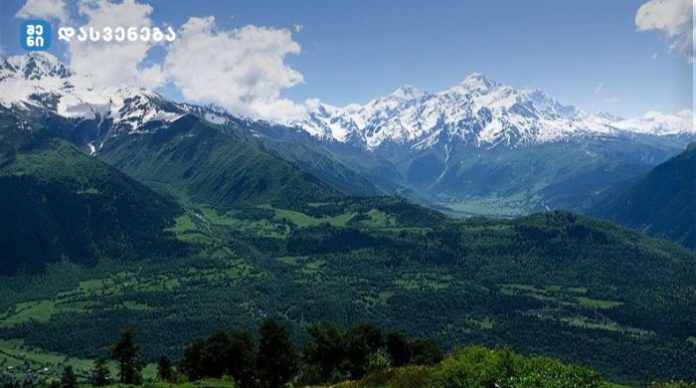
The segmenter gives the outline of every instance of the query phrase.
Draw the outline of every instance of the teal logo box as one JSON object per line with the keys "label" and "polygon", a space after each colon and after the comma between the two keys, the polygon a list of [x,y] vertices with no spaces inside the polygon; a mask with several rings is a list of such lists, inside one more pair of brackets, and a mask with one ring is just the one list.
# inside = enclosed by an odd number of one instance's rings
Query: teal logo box
{"label": "teal logo box", "polygon": [[46,20],[26,20],[21,23],[20,30],[21,47],[27,51],[43,51],[49,49],[51,42],[51,26]]}

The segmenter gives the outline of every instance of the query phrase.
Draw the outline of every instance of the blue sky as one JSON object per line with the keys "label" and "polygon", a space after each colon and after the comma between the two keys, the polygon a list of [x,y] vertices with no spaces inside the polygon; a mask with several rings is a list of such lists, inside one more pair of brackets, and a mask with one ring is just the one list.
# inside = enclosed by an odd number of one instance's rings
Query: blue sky
{"label": "blue sky", "polygon": [[[282,96],[299,103],[312,97],[337,106],[357,101],[363,103],[374,97],[387,94],[399,86],[408,84],[430,91],[437,91],[451,87],[471,72],[480,72],[491,79],[517,87],[539,88],[561,101],[573,104],[592,112],[606,111],[626,116],[638,116],[652,109],[672,113],[680,109],[693,107],[693,66],[682,54],[670,51],[668,38],[658,31],[636,31],[635,13],[644,1],[635,0],[433,1],[403,1],[392,0],[366,1],[272,0],[236,1],[214,0],[199,1],[143,0],[153,6],[152,18],[156,24],[167,23],[179,27],[192,16],[204,17],[214,14],[218,29],[235,29],[249,24],[291,30],[293,40],[301,46],[301,53],[287,55],[284,62],[303,75],[303,83],[281,89]],[[13,17],[24,4],[24,0],[2,0],[0,15],[2,45],[6,54],[20,53],[18,33],[20,19]],[[179,100],[184,98],[171,83],[159,89]],[[156,48],[150,51],[148,62],[160,62],[164,49]],[[51,51],[63,56],[63,44],[55,44]],[[67,6],[74,17],[79,20],[74,3]]]}

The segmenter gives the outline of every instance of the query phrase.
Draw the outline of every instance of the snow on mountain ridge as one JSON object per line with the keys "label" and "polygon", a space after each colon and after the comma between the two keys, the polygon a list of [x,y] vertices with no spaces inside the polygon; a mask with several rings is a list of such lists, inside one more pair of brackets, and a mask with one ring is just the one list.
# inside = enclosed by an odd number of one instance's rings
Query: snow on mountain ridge
{"label": "snow on mountain ridge", "polygon": [[[571,105],[564,105],[539,90],[516,89],[488,79],[481,73],[473,73],[451,88],[435,93],[430,93],[408,85],[398,88],[388,95],[370,100],[365,105],[353,104],[342,107],[331,106],[315,99],[306,101],[307,115],[305,119],[289,123],[303,129],[316,138],[327,141],[347,142],[369,149],[376,149],[385,144],[405,145],[417,149],[430,147],[445,141],[456,141],[478,146],[492,146],[500,144],[510,146],[563,140],[575,136],[610,136],[628,132],[661,135],[696,134],[691,109],[673,115],[651,112],[638,119],[623,119],[607,114],[592,115]],[[144,124],[155,121],[170,122],[189,112],[198,114],[214,124],[224,124],[233,116],[219,107],[202,107],[175,103],[154,92],[131,86],[91,87],[82,79],[77,79],[59,59],[49,53],[30,53],[7,58],[0,58],[0,104],[8,108],[14,105],[26,108],[37,106],[51,110],[65,117],[89,119],[113,119],[113,128],[128,133],[142,132]]]}
{"label": "snow on mountain ridge", "polygon": [[69,68],[53,55],[45,52],[35,52],[0,59],[0,88],[4,91],[0,95],[0,105],[9,108],[16,106],[23,109],[38,107],[50,110],[64,117],[88,119],[113,119],[114,127],[131,132],[135,131],[144,124],[153,121],[173,121],[184,113],[177,105],[165,99],[156,93],[145,89],[128,86],[108,87],[92,87],[81,79],[75,79]]}
{"label": "snow on mountain ridge", "polygon": [[67,67],[56,57],[50,54],[42,52],[32,52],[24,55],[13,56],[3,60],[0,66],[0,81],[13,73],[21,73],[24,79],[29,80],[37,80],[49,76],[53,76],[61,78],[66,78],[72,74]]}
{"label": "snow on mountain ridge", "polygon": [[625,130],[629,130],[641,133],[650,133],[660,135],[696,134],[696,123],[694,113],[691,109],[682,109],[674,115],[670,115],[655,111],[647,112],[643,117],[636,119],[613,119],[612,124],[616,127]]}
{"label": "snow on mountain ridge", "polygon": [[488,79],[481,73],[476,72],[469,75],[460,83],[442,93],[452,92],[464,94],[484,94],[490,92],[494,88],[500,87],[501,85]]}
{"label": "snow on mountain ridge", "polygon": [[408,86],[400,88],[390,95],[374,99],[363,105],[352,104],[343,108],[326,105],[314,100],[308,107],[308,119],[294,123],[316,137],[324,140],[345,142],[350,141],[368,149],[374,149],[389,143],[419,148],[430,147],[445,139],[449,141],[453,139],[478,146],[488,146],[502,144],[509,146],[524,144],[558,141],[577,136],[612,136],[627,132],[650,133],[658,135],[686,134],[696,134],[693,125],[686,125],[685,116],[693,117],[693,113],[680,112],[677,116],[665,115],[656,115],[630,120],[617,120],[605,115],[592,115],[571,105],[564,105],[539,90],[517,89],[488,79],[480,73],[473,73],[451,88],[433,94]]}

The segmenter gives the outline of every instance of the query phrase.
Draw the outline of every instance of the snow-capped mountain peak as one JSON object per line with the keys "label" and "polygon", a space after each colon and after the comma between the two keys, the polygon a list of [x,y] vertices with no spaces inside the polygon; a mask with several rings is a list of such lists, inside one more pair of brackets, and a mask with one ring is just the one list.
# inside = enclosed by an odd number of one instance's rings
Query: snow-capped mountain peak
{"label": "snow-capped mountain peak", "polygon": [[0,80],[15,74],[26,80],[37,80],[48,77],[68,78],[71,74],[69,70],[58,58],[51,54],[44,52],[32,52],[24,55],[20,55],[14,56],[4,59],[0,62]]}
{"label": "snow-capped mountain peak", "polygon": [[423,98],[428,94],[426,92],[409,85],[405,85],[398,88],[391,93],[390,97],[404,101],[408,101],[417,100]]}
{"label": "snow-capped mountain peak", "polygon": [[172,121],[185,113],[178,105],[149,90],[131,86],[103,86],[99,87],[87,86],[84,80],[76,78],[65,64],[52,54],[41,52],[33,52],[6,58],[0,58],[0,105],[10,108],[14,106],[21,109],[44,108],[67,118],[112,120],[114,129],[131,132],[151,121]]}
{"label": "snow-capped mountain peak", "polygon": [[369,149],[376,149],[386,145],[403,145],[418,149],[453,141],[478,147],[502,145],[515,147],[519,145],[563,140],[580,136],[617,136],[627,132],[650,133],[658,135],[686,133],[696,134],[696,129],[687,123],[686,116],[693,117],[693,112],[681,112],[677,115],[650,115],[634,120],[618,119],[604,115],[592,115],[572,105],[564,105],[538,89],[518,89],[490,80],[480,73],[473,73],[453,87],[437,93],[429,93],[406,85],[387,96],[374,99],[363,105],[352,104],[344,108],[331,106],[314,101],[308,110],[308,119],[295,123],[314,136],[324,140],[346,142]]}
{"label": "snow-capped mountain peak", "polygon": [[[416,149],[447,145],[452,142],[478,147],[505,146],[515,147],[520,145],[563,140],[579,136],[613,136],[628,132],[661,135],[696,134],[692,110],[684,110],[673,116],[652,111],[641,118],[625,119],[605,114],[592,115],[571,105],[565,105],[539,90],[518,89],[490,80],[480,73],[473,73],[451,88],[435,93],[430,93],[409,85],[399,87],[390,94],[373,99],[364,104],[352,104],[342,107],[322,103],[318,100],[307,100],[307,117],[292,123],[318,139],[348,143],[371,150],[390,145],[398,145]],[[152,130],[161,123],[171,122],[188,113],[194,113],[215,124],[224,124],[232,118],[223,108],[174,103],[152,91],[130,86],[108,86],[94,87],[73,75],[68,67],[52,54],[32,53],[0,59],[0,106],[31,109],[36,107],[49,110],[65,117],[111,123],[110,133],[135,133]]]}
{"label": "snow-capped mountain peak", "polygon": [[465,78],[461,83],[448,90],[448,92],[455,92],[465,94],[475,93],[480,94],[485,94],[489,92],[500,85],[487,79],[483,74],[479,73],[472,73]]}

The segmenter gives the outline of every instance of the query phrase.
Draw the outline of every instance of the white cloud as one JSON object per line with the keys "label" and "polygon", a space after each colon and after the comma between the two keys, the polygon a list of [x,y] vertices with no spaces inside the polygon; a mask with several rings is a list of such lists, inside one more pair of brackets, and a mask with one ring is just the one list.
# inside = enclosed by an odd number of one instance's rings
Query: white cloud
{"label": "white cloud", "polygon": [[27,0],[23,7],[15,14],[15,18],[36,18],[61,21],[61,23],[65,23],[69,21],[68,12],[67,14],[65,0]]}
{"label": "white cloud", "polygon": [[166,77],[164,73],[160,64],[155,64],[151,66],[144,68],[139,72],[138,81],[139,86],[150,89],[154,89],[162,85],[166,82]]}
{"label": "white cloud", "polygon": [[299,33],[303,30],[304,26],[299,24],[295,24],[297,25],[294,25],[294,29],[296,33]]}
{"label": "white cloud", "polygon": [[687,108],[679,111],[675,114],[667,114],[656,111],[650,111],[643,116],[643,120],[651,122],[660,127],[675,129],[685,132],[696,133],[696,128],[694,125],[694,120],[695,118],[693,110]]}
{"label": "white cloud", "polygon": [[675,114],[664,113],[657,111],[651,111],[639,118],[620,120],[611,124],[618,128],[638,132],[649,133],[666,135],[671,134],[696,134],[696,123],[693,109],[686,108],[679,111]]}
{"label": "white cloud", "polygon": [[604,86],[604,83],[600,81],[594,89],[594,94],[597,95],[600,93]]}
{"label": "white cloud", "polygon": [[290,31],[283,29],[262,28],[251,25],[232,30],[217,30],[213,16],[205,18],[192,17],[182,27],[175,42],[169,48],[164,64],[164,70],[167,76],[180,90],[184,97],[198,103],[215,103],[237,114],[275,121],[284,122],[302,117],[306,108],[280,96],[280,91],[303,82],[303,76],[284,62],[287,54],[299,54],[301,46],[292,39]]}
{"label": "white cloud", "polygon": [[[156,65],[144,69],[143,64],[151,47],[155,44],[154,42],[130,41],[93,42],[89,41],[81,42],[73,38],[68,44],[68,55],[71,68],[75,73],[79,81],[102,86],[114,86],[126,84],[154,88],[161,85],[164,81],[160,66]],[[98,28],[123,26],[150,27],[154,24],[150,18],[152,7],[146,4],[140,4],[133,0],[124,0],[120,3],[114,3],[109,0],[81,0],[78,4],[78,12],[87,18],[86,26]]]}
{"label": "white cloud", "polygon": [[693,41],[694,28],[693,17],[693,0],[649,0],[640,7],[636,13],[635,18],[635,23],[639,31],[658,30],[667,36],[671,41],[670,46],[670,50],[684,54],[692,63],[694,50]]}
{"label": "white cloud", "polygon": [[658,59],[659,55],[659,53],[655,52],[657,53],[654,53],[651,57],[652,60],[654,60]]}

